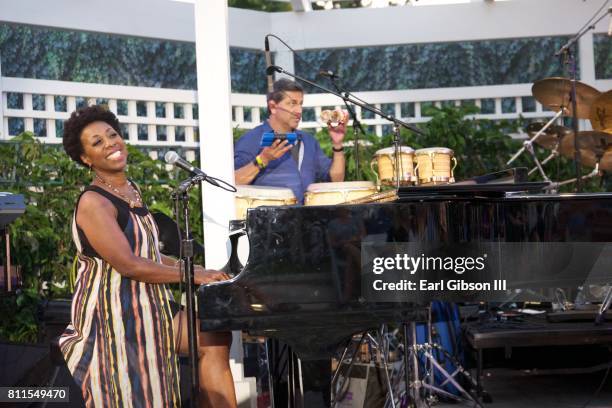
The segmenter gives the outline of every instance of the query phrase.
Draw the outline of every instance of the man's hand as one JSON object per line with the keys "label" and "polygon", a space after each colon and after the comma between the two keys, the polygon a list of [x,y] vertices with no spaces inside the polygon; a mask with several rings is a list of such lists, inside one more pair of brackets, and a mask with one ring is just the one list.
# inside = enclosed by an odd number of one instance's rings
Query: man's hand
{"label": "man's hand", "polygon": [[195,283],[199,285],[202,284],[206,284],[214,282],[218,282],[228,280],[231,278],[226,273],[214,270],[209,269],[209,270],[204,269],[201,265],[195,265],[194,270],[194,279]]}
{"label": "man's hand", "polygon": [[273,142],[271,146],[263,148],[259,155],[260,155],[261,159],[266,166],[272,161],[277,159],[281,157],[288,151],[293,147],[287,140],[282,140],[278,139]]}
{"label": "man's hand", "polygon": [[328,130],[334,147],[338,148],[342,147],[342,143],[345,136],[347,123],[349,119],[349,114],[347,111],[343,111],[344,117],[337,126],[332,126],[330,121],[328,124]]}

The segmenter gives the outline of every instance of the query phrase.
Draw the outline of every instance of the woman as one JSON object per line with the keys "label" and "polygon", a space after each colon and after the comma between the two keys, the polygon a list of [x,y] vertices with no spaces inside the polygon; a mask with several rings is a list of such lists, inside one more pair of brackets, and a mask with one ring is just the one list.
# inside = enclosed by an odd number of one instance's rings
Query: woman
{"label": "woman", "polygon": [[[73,237],[78,253],[78,272],[72,306],[72,321],[60,339],[60,345],[69,369],[81,389],[87,406],[119,407],[138,406],[172,407],[180,405],[177,352],[187,351],[186,316],[182,310],[173,316],[170,293],[164,284],[178,282],[182,273],[176,260],[161,255],[158,249],[158,231],[153,218],[142,201],[139,190],[126,176],[127,150],[120,132],[119,122],[113,113],[99,106],[91,106],[74,112],[64,126],[63,146],[66,152],[76,162],[89,168],[93,174],[93,182],[83,191],[76,204],[72,227]],[[229,348],[232,333],[202,333],[199,337],[200,406],[221,407],[236,407],[232,375],[229,366]],[[197,266],[195,270],[196,285],[228,279],[226,274]],[[174,333],[185,333],[178,340]]]}

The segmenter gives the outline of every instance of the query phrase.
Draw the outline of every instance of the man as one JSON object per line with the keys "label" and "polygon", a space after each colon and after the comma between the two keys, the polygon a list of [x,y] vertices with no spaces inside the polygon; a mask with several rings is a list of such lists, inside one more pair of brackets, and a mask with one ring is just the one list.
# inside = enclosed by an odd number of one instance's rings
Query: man
{"label": "man", "polygon": [[[300,85],[288,79],[280,79],[274,83],[272,92],[267,95],[267,101],[269,116],[268,120],[245,134],[239,139],[235,146],[234,162],[236,183],[290,188],[300,203],[304,201],[304,193],[310,183],[327,181],[338,182],[345,180],[345,160],[342,142],[345,135],[348,112],[338,126],[333,127],[328,122],[328,126],[333,148],[332,160],[324,154],[317,140],[310,134],[297,130],[302,114],[304,91]],[[262,135],[267,132],[284,133],[296,132],[299,138],[294,147],[286,141],[275,140],[271,146],[263,148],[260,145]]]}

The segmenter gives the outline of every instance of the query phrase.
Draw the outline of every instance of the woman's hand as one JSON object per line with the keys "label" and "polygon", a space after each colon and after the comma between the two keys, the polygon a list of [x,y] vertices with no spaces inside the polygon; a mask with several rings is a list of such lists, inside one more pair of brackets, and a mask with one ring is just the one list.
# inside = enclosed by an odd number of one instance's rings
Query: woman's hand
{"label": "woman's hand", "polygon": [[199,265],[195,265],[194,270],[194,277],[195,283],[199,285],[228,280],[230,279],[229,275],[223,272],[215,270],[209,269],[208,270]]}

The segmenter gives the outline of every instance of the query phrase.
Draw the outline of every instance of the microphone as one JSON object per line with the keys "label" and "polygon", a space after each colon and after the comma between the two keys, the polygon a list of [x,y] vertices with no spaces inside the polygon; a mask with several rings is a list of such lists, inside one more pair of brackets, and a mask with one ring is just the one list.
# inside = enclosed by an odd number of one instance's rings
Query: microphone
{"label": "microphone", "polygon": [[270,71],[269,69],[272,65],[272,64],[269,45],[268,35],[266,35],[265,38],[265,47],[264,45],[265,53],[266,68],[267,82],[267,89],[269,93],[273,91],[273,82],[274,82],[272,74],[275,71]]}
{"label": "microphone", "polygon": [[271,65],[266,68],[266,74],[270,76],[271,78],[272,73],[277,72],[282,73],[282,69],[279,67],[275,65]]}
{"label": "microphone", "polygon": [[321,76],[327,77],[331,79],[340,79],[340,75],[339,77],[337,74],[330,70],[320,70],[318,74]]}
{"label": "microphone", "polygon": [[206,173],[205,173],[200,169],[192,165],[188,162],[182,158],[174,151],[168,151],[164,157],[166,163],[173,165],[182,169],[188,172],[192,175],[195,176],[199,175],[207,177]]}

